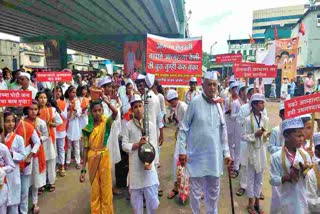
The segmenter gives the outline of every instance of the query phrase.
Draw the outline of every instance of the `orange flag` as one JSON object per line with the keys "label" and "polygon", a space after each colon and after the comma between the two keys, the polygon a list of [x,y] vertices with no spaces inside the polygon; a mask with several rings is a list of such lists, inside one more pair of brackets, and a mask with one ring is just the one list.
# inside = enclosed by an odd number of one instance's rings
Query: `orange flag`
{"label": "orange flag", "polygon": [[301,22],[299,28],[299,33],[303,34],[301,35],[304,36],[306,32],[304,24]]}
{"label": "orange flag", "polygon": [[249,33],[250,43],[251,44],[255,44],[255,41],[251,35]]}

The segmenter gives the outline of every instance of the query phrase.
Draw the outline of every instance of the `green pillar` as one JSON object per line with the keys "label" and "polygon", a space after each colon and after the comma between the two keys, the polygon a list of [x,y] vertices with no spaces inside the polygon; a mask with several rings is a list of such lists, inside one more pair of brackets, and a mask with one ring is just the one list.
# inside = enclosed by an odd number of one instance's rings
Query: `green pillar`
{"label": "green pillar", "polygon": [[60,57],[61,69],[63,69],[67,68],[67,44],[66,40],[59,40],[60,53]]}

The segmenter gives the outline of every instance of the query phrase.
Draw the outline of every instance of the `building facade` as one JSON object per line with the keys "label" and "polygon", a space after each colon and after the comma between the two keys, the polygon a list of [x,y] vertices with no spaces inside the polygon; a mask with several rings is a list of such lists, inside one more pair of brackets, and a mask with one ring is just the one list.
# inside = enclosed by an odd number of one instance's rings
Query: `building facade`
{"label": "building facade", "polygon": [[20,43],[20,65],[22,65],[25,70],[30,71],[34,69],[37,69],[46,68],[46,63],[44,49],[42,44],[33,44],[29,43],[29,44],[24,43]]}
{"label": "building facade", "polygon": [[305,11],[308,6],[306,5],[297,5],[295,6],[291,6],[275,8],[258,10],[253,11],[252,30],[252,36],[255,38],[265,38],[265,30],[270,27],[278,26],[282,26],[293,27],[297,22],[304,14]]}
{"label": "building facade", "polygon": [[250,40],[248,39],[233,39],[228,40],[228,52],[231,53],[241,53],[244,62],[256,62],[256,55],[257,51],[264,51],[265,49],[265,41],[266,40],[257,38],[254,44],[250,44]]}
{"label": "building facade", "polygon": [[20,64],[19,59],[19,43],[13,41],[5,40],[0,40],[0,68],[8,67],[10,70],[14,70],[18,69]]}
{"label": "building facade", "polygon": [[[315,79],[320,78],[320,70],[319,72],[320,64],[320,41],[319,37],[320,33],[320,6],[314,6],[309,8],[309,9],[301,19],[297,23],[292,31],[292,37],[299,37],[299,42],[297,62],[297,67],[301,74],[311,71],[314,72]],[[302,22],[305,30],[305,35],[303,35],[298,31]]]}

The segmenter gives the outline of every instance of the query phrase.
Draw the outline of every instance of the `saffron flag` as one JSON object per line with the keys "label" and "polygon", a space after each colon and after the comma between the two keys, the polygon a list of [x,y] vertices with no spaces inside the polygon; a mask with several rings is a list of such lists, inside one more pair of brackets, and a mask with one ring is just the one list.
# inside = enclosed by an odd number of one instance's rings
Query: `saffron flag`
{"label": "saffron flag", "polygon": [[306,33],[304,24],[301,22],[299,26],[299,33],[303,34],[301,35],[304,36],[305,34]]}
{"label": "saffron flag", "polygon": [[253,37],[249,34],[250,42],[250,44],[255,44],[255,41]]}

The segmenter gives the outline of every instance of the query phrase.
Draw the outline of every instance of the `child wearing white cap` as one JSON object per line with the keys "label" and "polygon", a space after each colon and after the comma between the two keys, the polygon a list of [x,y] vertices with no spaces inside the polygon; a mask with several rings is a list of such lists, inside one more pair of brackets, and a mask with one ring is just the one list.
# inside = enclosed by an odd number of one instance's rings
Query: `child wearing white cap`
{"label": "child wearing white cap", "polygon": [[[269,140],[268,150],[271,155],[276,152],[282,149],[282,148],[284,144],[284,138],[281,130],[281,126],[282,122],[277,126],[273,128],[272,128],[270,136],[270,142]],[[272,186],[272,187],[271,207],[270,213],[275,213],[277,212],[272,209],[275,207],[274,204],[277,204],[280,199],[279,198],[280,196],[279,191],[280,191],[278,186]],[[285,119],[284,114],[284,103],[280,103],[279,117],[280,117],[282,121]]]}
{"label": "child wearing white cap", "polygon": [[190,81],[189,82],[190,89],[185,93],[184,98],[184,102],[187,104],[189,104],[195,96],[201,95],[200,94],[200,93],[197,89],[197,78],[195,77],[191,77]]}
{"label": "child wearing white cap", "polygon": [[248,142],[247,147],[248,156],[247,175],[247,194],[249,198],[249,203],[247,208],[249,213],[255,213],[255,209],[259,213],[264,213],[260,205],[260,195],[262,187],[262,183],[263,173],[267,166],[267,156],[266,152],[267,148],[266,142],[270,134],[268,131],[269,119],[261,113],[264,109],[265,102],[265,98],[264,94],[254,94],[251,98],[252,111],[245,121],[242,139]]}
{"label": "child wearing white cap", "polygon": [[272,213],[286,213],[295,214],[308,213],[308,209],[306,195],[305,181],[302,173],[308,168],[311,163],[311,159],[306,151],[300,148],[304,138],[303,129],[304,125],[300,117],[297,118],[289,119],[283,121],[281,127],[285,142],[285,143],[281,150],[277,151],[271,156],[270,181],[271,185],[279,187],[279,198],[278,203],[273,203]]}
{"label": "child wearing white cap", "polygon": [[[185,102],[181,101],[178,100],[178,94],[175,90],[171,89],[167,92],[166,98],[170,105],[174,111],[176,118],[178,122],[178,126],[175,135],[175,140],[177,140],[178,129],[182,127],[182,121],[187,110],[188,106]],[[179,160],[179,145],[177,142],[176,144],[173,161],[173,169],[174,183],[174,187],[168,195],[167,197],[168,199],[172,199],[179,193],[179,189],[177,181],[177,173],[176,175],[177,169],[177,163]]]}
{"label": "child wearing white cap", "polygon": [[319,213],[320,209],[320,133],[316,133],[313,137],[314,147],[314,156],[313,160],[314,164],[312,169],[308,171],[308,172],[305,179],[306,180],[307,196],[307,200],[310,213]]}
{"label": "child wearing white cap", "polygon": [[158,188],[159,184],[158,175],[155,166],[155,159],[151,164],[150,168],[146,169],[144,164],[139,158],[138,151],[141,145],[145,144],[149,137],[149,142],[156,148],[157,144],[156,133],[154,133],[156,130],[151,120],[149,123],[149,129],[150,133],[149,136],[143,136],[142,132],[145,127],[143,127],[144,109],[143,102],[140,95],[134,94],[130,102],[134,118],[128,122],[126,126],[123,131],[122,147],[129,155],[129,182],[130,198],[131,204],[135,213],[143,213],[143,199],[145,199],[146,208],[148,213],[155,213],[159,205],[158,192]]}

